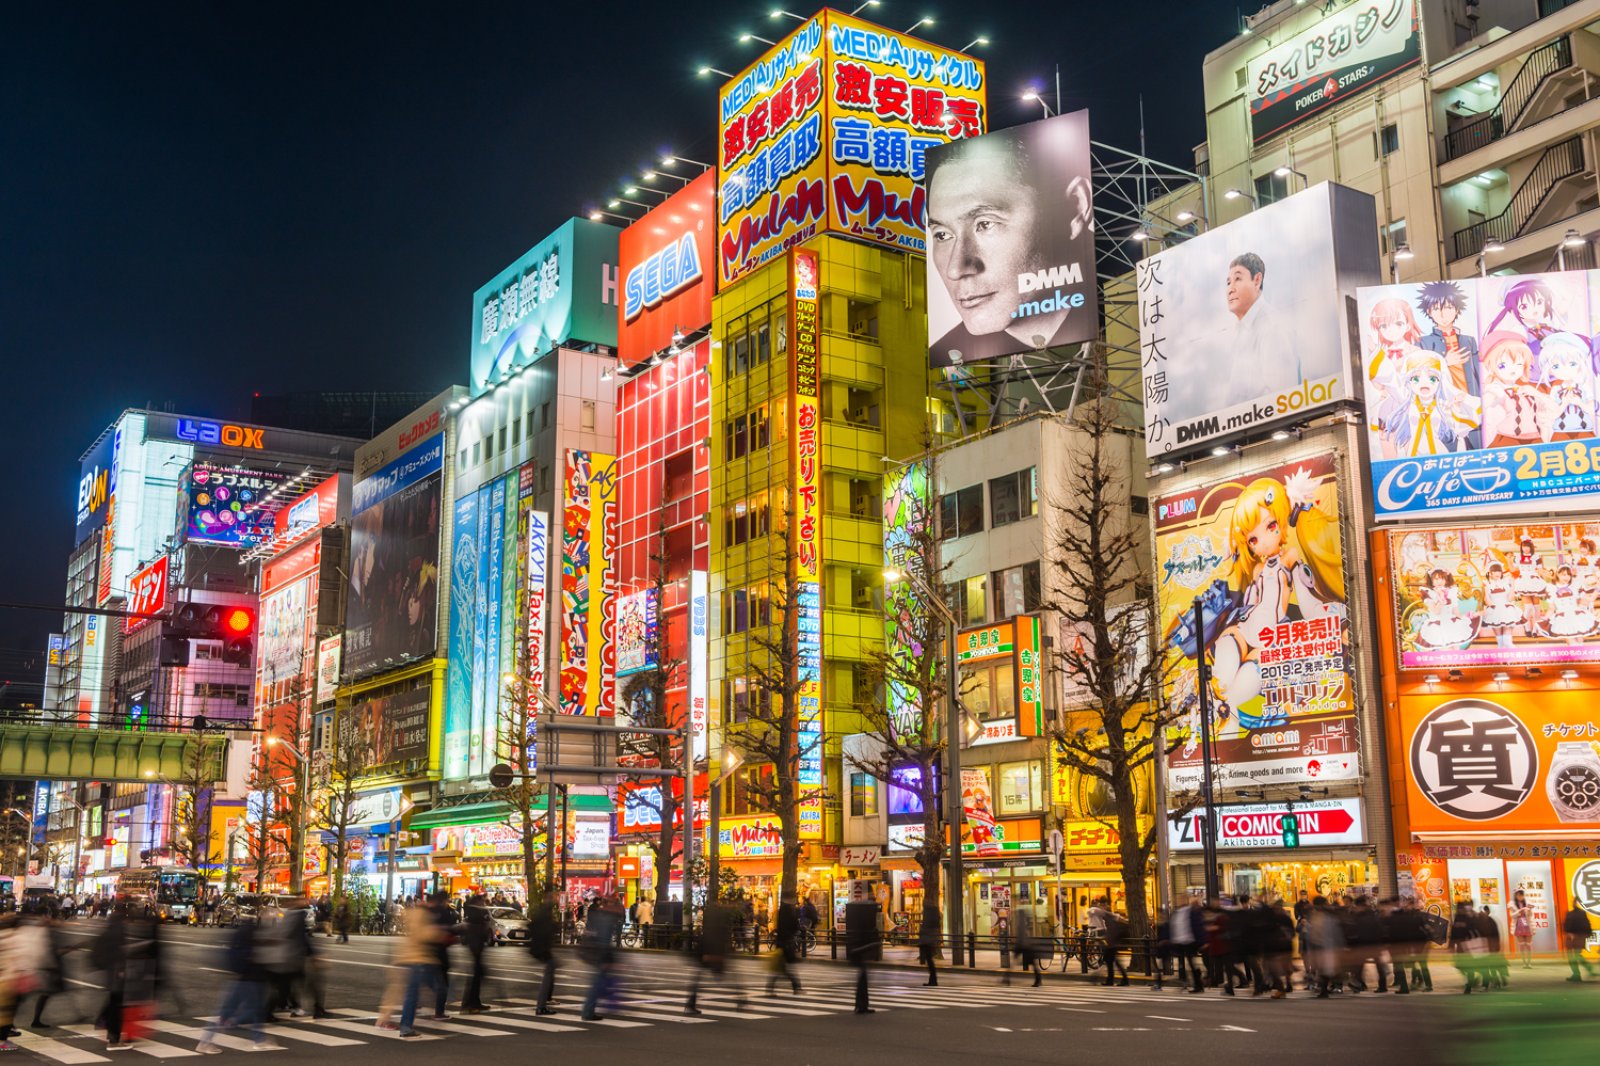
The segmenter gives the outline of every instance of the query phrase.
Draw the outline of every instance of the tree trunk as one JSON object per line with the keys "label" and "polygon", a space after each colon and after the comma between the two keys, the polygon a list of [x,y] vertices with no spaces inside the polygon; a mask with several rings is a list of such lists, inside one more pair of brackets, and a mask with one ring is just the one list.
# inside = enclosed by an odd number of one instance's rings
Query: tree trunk
{"label": "tree trunk", "polygon": [[[662,778],[660,792],[662,797],[661,828],[652,848],[655,860],[654,881],[655,903],[659,908],[670,897],[670,877],[676,830],[674,823],[678,809],[678,802],[671,796],[671,779]],[[684,865],[687,870],[690,857],[684,856]],[[693,817],[691,812],[685,817]]]}
{"label": "tree trunk", "polygon": [[[948,848],[943,844],[945,829],[940,807],[942,799],[934,785],[934,773],[931,761],[926,765],[919,764],[921,779],[919,792],[923,810],[924,842],[918,853],[922,876],[925,909],[931,907],[940,911],[942,895],[943,860],[945,855],[959,856],[959,833],[952,831],[952,845]],[[920,928],[921,915],[912,915],[913,928]]]}
{"label": "tree trunk", "polygon": [[1125,764],[1114,768],[1112,785],[1119,838],[1119,854],[1130,935],[1137,937],[1149,936],[1152,929],[1146,885],[1146,860],[1137,815],[1137,798],[1134,793],[1132,775]]}
{"label": "tree trunk", "polygon": [[[537,859],[534,843],[534,821],[531,810],[532,798],[524,791],[521,807],[522,827],[521,839],[526,894],[525,907],[530,916],[535,902]],[[547,831],[547,849],[550,845],[550,835]]]}

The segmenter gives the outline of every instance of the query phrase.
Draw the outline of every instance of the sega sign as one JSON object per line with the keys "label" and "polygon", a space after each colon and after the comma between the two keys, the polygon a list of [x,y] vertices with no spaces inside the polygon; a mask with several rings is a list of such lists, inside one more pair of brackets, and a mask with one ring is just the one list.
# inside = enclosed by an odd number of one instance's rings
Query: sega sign
{"label": "sega sign", "polygon": [[181,418],[177,419],[176,435],[179,440],[202,445],[218,445],[243,449],[264,450],[264,429],[223,423],[203,419]]}
{"label": "sega sign", "polygon": [[715,253],[714,175],[708,171],[688,184],[623,231],[619,239],[620,271],[623,291],[618,312],[618,355],[625,366],[637,363],[675,344],[675,336],[705,328],[711,324],[711,300],[713,287],[705,269]]}

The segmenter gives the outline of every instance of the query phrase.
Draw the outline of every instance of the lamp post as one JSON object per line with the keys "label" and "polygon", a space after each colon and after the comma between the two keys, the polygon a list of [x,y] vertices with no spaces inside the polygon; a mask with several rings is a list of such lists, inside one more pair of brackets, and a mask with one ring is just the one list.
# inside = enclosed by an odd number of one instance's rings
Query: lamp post
{"label": "lamp post", "polygon": [[908,570],[884,569],[884,577],[889,581],[906,580],[913,589],[945,622],[947,629],[946,663],[947,689],[944,801],[945,819],[950,835],[950,857],[947,869],[946,894],[953,962],[958,965],[962,957],[962,944],[964,937],[964,863],[961,850],[962,802],[961,777],[962,715],[957,698],[956,650],[957,620],[947,604],[933,592],[922,578]]}
{"label": "lamp post", "polygon": [[1196,649],[1198,698],[1201,716],[1205,824],[1202,834],[1203,860],[1205,867],[1205,884],[1208,902],[1221,898],[1217,864],[1217,827],[1213,772],[1212,724],[1209,697],[1210,672],[1205,659],[1203,644],[1204,625],[1202,599],[1196,596],[1192,609]]}
{"label": "lamp post", "polygon": [[308,761],[295,745],[278,737],[270,737],[267,741],[269,747],[281,747],[288,751],[296,761],[295,786],[299,793],[291,831],[290,850],[290,892],[297,895],[302,890],[306,823],[306,808],[310,798],[307,794],[309,787]]}
{"label": "lamp post", "polygon": [[[708,866],[707,902],[716,901],[718,894],[720,823],[720,800],[722,783],[741,766],[744,760],[742,753],[734,749],[727,749],[722,756],[722,771],[708,782],[708,831],[706,839]],[[692,820],[692,804],[690,805],[691,816],[686,822]]]}

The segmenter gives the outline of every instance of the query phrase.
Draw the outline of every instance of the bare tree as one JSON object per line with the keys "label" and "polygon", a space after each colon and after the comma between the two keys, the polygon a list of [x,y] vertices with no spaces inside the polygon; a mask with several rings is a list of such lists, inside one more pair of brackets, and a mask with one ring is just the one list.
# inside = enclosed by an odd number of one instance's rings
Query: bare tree
{"label": "bare tree", "polygon": [[802,732],[801,700],[809,669],[820,671],[820,662],[808,667],[798,636],[802,609],[797,550],[790,535],[794,513],[787,507],[776,560],[782,576],[771,594],[771,625],[753,629],[750,642],[760,654],[745,657],[742,673],[754,684],[744,721],[726,726],[723,740],[744,756],[748,765],[771,767],[771,774],[748,777],[743,786],[758,808],[774,813],[779,822],[782,853],[781,896],[798,895],[798,868],[801,849],[800,816],[803,804],[821,800],[820,787],[806,788],[800,782],[802,765],[811,758],[820,761],[823,738],[820,726],[808,737]]}
{"label": "bare tree", "polygon": [[[630,722],[643,728],[672,729],[680,727],[689,710],[685,705],[671,706],[670,695],[683,676],[687,664],[669,654],[667,627],[661,617],[668,583],[669,561],[666,542],[665,505],[659,512],[657,533],[650,558],[652,580],[647,590],[653,598],[658,619],[653,631],[646,634],[648,668],[627,678],[619,694],[621,705],[627,708]],[[679,834],[681,817],[693,817],[693,776],[692,767],[682,794],[675,793],[672,778],[662,777],[654,793],[659,799],[652,803],[645,792],[638,800],[660,820],[657,835],[647,843],[654,856],[655,900],[663,903],[668,899],[672,862],[681,852]],[[685,765],[682,735],[648,734],[622,734],[619,739],[627,746],[627,752],[646,766],[664,769]]]}
{"label": "bare tree", "polygon": [[[501,698],[498,719],[497,754],[513,772],[512,780],[507,786],[493,790],[495,798],[509,807],[511,812],[507,824],[519,835],[524,880],[529,908],[540,897],[543,883],[539,867],[541,855],[535,840],[540,819],[534,813],[547,790],[537,780],[537,760],[539,697],[528,689],[529,679],[524,669],[509,679]],[[558,836],[553,826],[546,825],[546,848],[557,846]]]}
{"label": "bare tree", "polygon": [[320,778],[310,798],[308,826],[328,832],[334,836],[331,878],[335,899],[344,895],[347,864],[347,844],[357,813],[356,806],[360,780],[370,773],[375,756],[374,743],[351,707],[336,709],[333,726],[322,751]]}
{"label": "bare tree", "polygon": [[247,782],[247,789],[260,797],[259,802],[247,804],[242,834],[245,844],[245,866],[254,868],[256,892],[266,891],[267,868],[276,854],[287,853],[289,846],[288,830],[280,817],[281,796],[279,784],[268,764],[266,757],[267,748],[263,747],[252,767]]}
{"label": "bare tree", "polygon": [[1150,698],[1162,689],[1163,658],[1151,654],[1152,628],[1138,549],[1149,538],[1146,528],[1132,517],[1129,454],[1133,439],[1122,424],[1121,409],[1110,397],[1104,351],[1097,349],[1090,367],[1085,369],[1088,399],[1077,407],[1069,421],[1074,443],[1059,499],[1051,500],[1058,524],[1054,542],[1046,547],[1060,599],[1047,605],[1059,618],[1061,634],[1055,654],[1058,675],[1073,707],[1064,708],[1064,723],[1051,731],[1057,757],[1063,768],[1100,782],[1109,795],[1113,813],[1105,822],[1116,829],[1128,919],[1134,935],[1146,935],[1151,927],[1146,878],[1161,818],[1141,830],[1139,785],[1147,767],[1153,767],[1172,717],[1161,700]]}
{"label": "bare tree", "polygon": [[182,775],[172,783],[178,789],[174,802],[174,820],[173,849],[175,856],[197,871],[210,863],[213,857],[214,834],[212,829],[216,782],[221,775],[221,768],[215,757],[208,757],[205,744],[206,734],[202,728],[197,728],[192,743],[190,757],[186,758]]}

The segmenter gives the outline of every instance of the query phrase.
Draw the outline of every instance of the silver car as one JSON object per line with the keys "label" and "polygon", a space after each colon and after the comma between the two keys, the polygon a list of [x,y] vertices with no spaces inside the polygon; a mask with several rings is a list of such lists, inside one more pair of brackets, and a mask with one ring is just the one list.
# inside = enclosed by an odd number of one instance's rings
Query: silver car
{"label": "silver car", "polygon": [[493,931],[494,943],[497,945],[504,942],[525,943],[529,936],[527,917],[520,911],[510,907],[488,907],[489,920]]}

